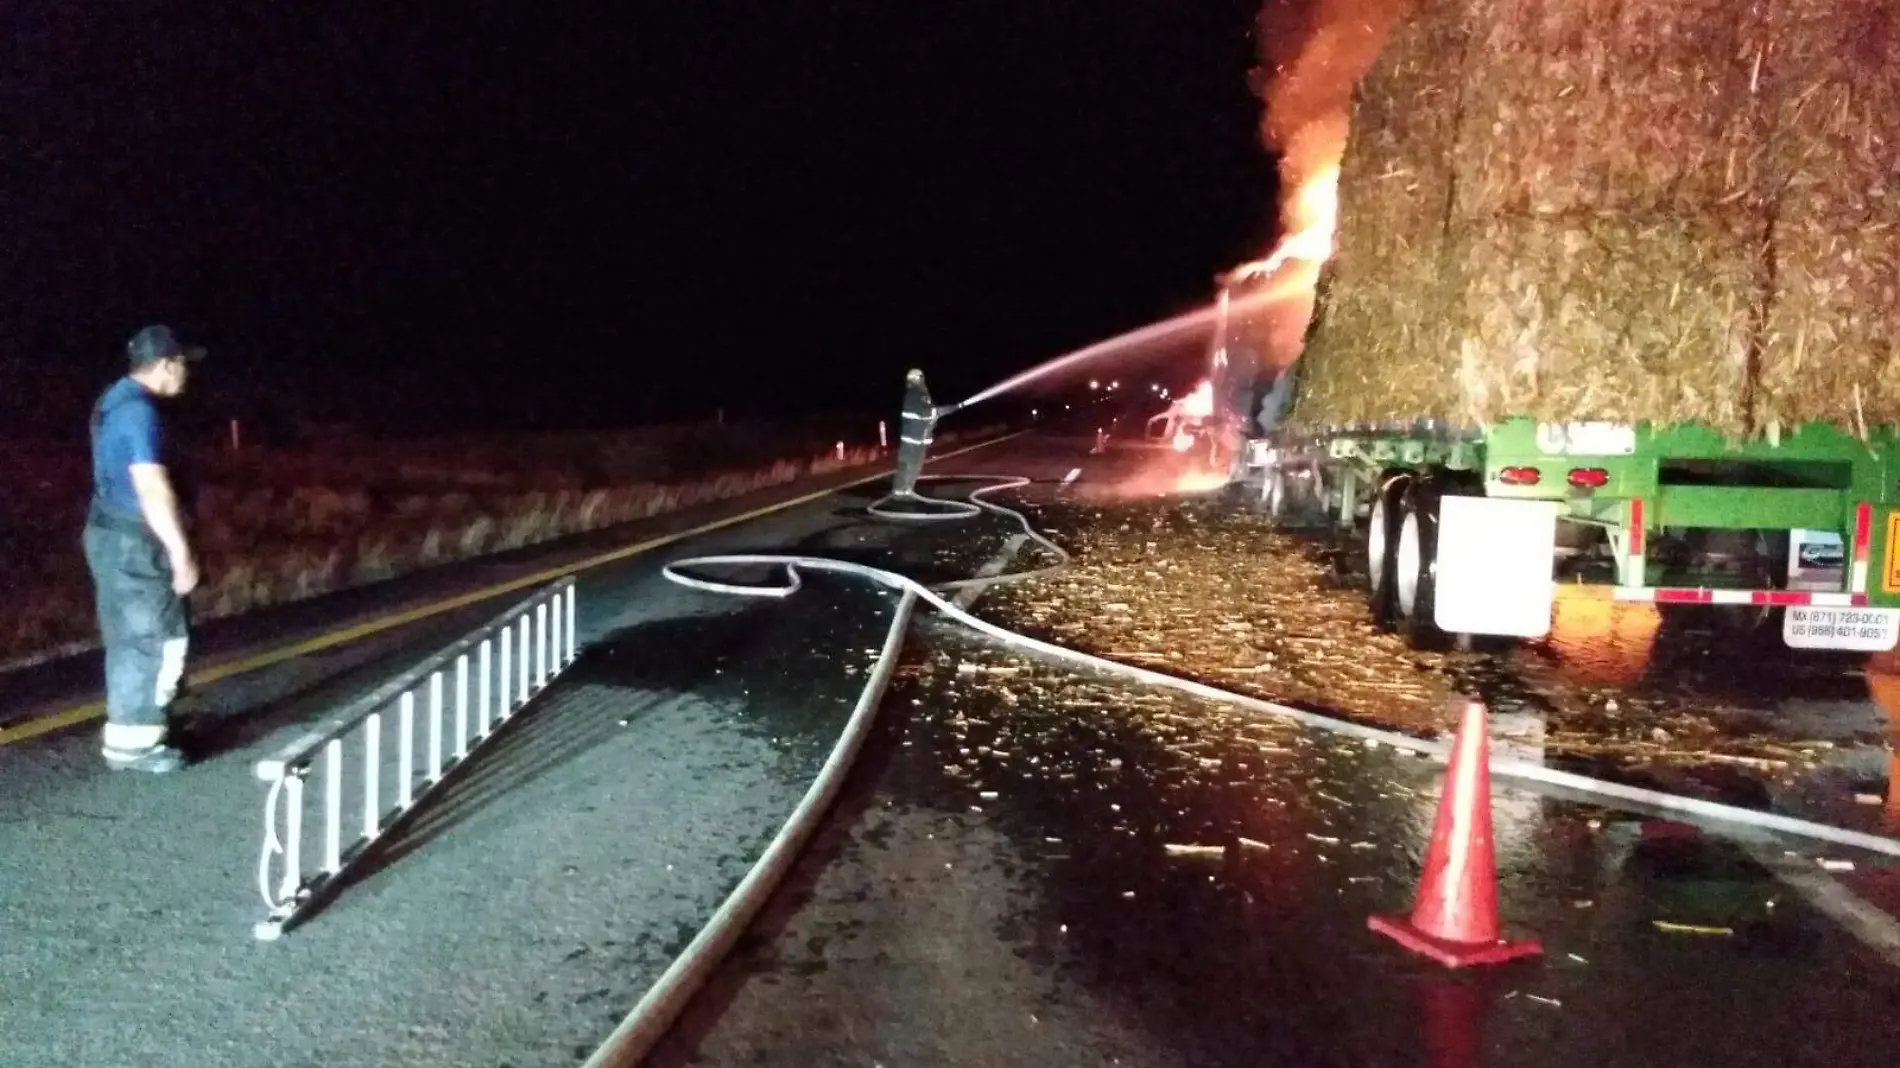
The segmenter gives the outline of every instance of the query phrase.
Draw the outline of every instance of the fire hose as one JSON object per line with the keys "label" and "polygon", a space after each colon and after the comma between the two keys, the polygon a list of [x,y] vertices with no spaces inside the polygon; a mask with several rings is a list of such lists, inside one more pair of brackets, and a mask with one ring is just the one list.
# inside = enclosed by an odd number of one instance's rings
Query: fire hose
{"label": "fire hose", "polygon": [[[1011,519],[1035,542],[1055,554],[1058,562],[1028,571],[929,585],[882,568],[822,557],[773,554],[715,555],[675,561],[662,568],[666,578],[688,588],[725,595],[786,599],[801,590],[803,572],[821,572],[866,580],[899,593],[895,614],[878,659],[841,738],[805,796],[759,860],[584,1068],[639,1064],[671,1026],[701,984],[721,962],[782,879],[840,791],[891,678],[913,608],[921,600],[950,619],[1009,648],[1049,660],[1239,708],[1441,761],[1448,759],[1452,745],[1295,708],[1056,645],[989,622],[959,606],[945,593],[1045,576],[1066,567],[1070,555],[1036,529],[1020,511],[986,500],[985,495],[1030,484],[1020,477],[932,475],[918,481],[994,482],[969,494],[969,512],[897,513],[899,521],[963,518],[986,511]],[[1787,816],[1593,778],[1524,761],[1492,757],[1491,775],[1573,793],[1608,798],[1633,806],[1900,856],[1900,840]],[[768,583],[721,581],[688,573],[713,568],[758,568],[782,568],[783,581]]]}

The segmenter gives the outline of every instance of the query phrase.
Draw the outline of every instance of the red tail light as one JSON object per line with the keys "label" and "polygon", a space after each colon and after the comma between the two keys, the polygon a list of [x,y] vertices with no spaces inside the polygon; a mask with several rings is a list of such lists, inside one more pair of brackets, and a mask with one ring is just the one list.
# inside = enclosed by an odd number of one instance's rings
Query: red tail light
{"label": "red tail light", "polygon": [[1600,488],[1606,485],[1609,479],[1608,473],[1605,469],[1586,468],[1584,469],[1573,469],[1568,472],[1568,483],[1574,487],[1583,488]]}
{"label": "red tail light", "polygon": [[1529,467],[1505,467],[1498,474],[1499,481],[1507,485],[1518,486],[1530,486],[1540,483],[1541,475],[1537,468]]}

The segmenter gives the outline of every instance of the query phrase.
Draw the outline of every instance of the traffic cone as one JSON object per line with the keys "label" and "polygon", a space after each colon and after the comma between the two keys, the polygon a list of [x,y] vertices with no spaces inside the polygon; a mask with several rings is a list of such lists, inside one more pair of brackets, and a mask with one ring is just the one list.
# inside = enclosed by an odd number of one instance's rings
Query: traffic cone
{"label": "traffic cone", "polygon": [[1542,953],[1538,941],[1507,942],[1502,939],[1498,918],[1488,772],[1488,740],[1483,706],[1473,701],[1467,705],[1448,768],[1414,909],[1409,918],[1370,915],[1367,926],[1392,938],[1406,948],[1452,967],[1497,963]]}

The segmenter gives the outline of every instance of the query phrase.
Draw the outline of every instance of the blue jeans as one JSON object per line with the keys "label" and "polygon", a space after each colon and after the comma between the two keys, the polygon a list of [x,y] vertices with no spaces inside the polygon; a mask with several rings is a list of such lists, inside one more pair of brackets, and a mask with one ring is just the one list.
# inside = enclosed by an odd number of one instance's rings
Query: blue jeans
{"label": "blue jeans", "polygon": [[172,570],[164,547],[141,521],[102,512],[96,505],[83,533],[84,552],[92,576],[105,655],[106,709],[108,724],[160,728],[166,723],[166,708],[177,688],[182,671],[188,620],[185,601],[172,591]]}

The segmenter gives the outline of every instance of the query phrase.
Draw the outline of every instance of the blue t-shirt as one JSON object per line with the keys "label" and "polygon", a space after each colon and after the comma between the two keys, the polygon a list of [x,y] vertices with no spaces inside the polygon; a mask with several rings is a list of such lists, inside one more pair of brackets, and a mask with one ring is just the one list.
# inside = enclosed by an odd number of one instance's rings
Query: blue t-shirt
{"label": "blue t-shirt", "polygon": [[113,511],[129,517],[137,517],[142,514],[129,471],[131,465],[143,463],[161,464],[163,440],[159,417],[151,393],[127,376],[119,380],[102,395],[95,407],[92,449],[95,496]]}

